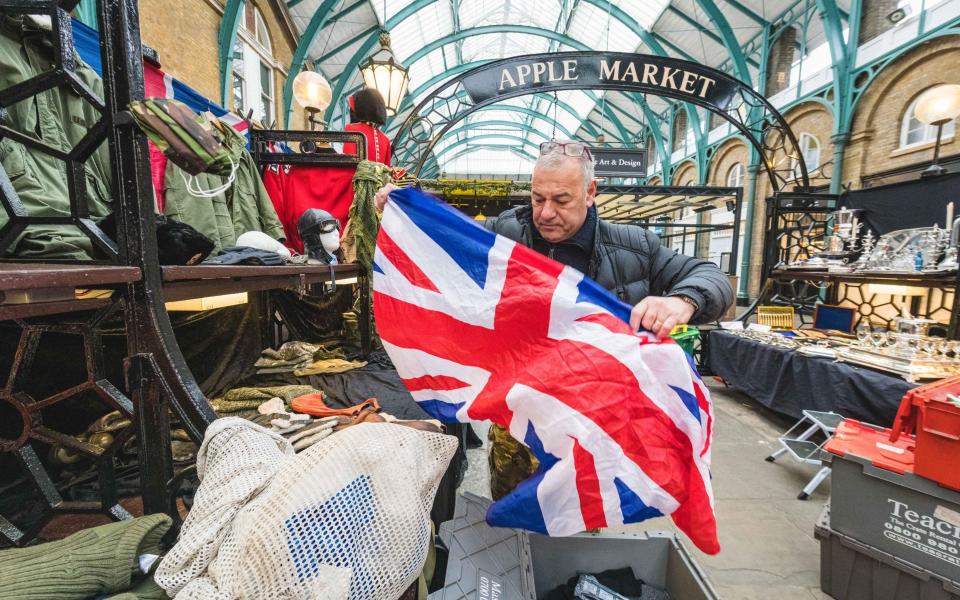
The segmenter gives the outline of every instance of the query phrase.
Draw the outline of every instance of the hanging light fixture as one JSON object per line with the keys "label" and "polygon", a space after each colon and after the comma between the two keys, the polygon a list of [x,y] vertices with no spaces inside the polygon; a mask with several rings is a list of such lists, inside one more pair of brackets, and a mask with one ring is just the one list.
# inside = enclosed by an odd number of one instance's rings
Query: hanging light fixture
{"label": "hanging light fixture", "polygon": [[327,80],[320,74],[313,71],[306,70],[298,73],[293,82],[293,94],[298,103],[308,112],[308,120],[311,130],[316,130],[318,125],[322,131],[324,124],[322,119],[317,119],[317,115],[325,110],[330,104],[332,100],[332,89]]}
{"label": "hanging light fixture", "polygon": [[381,48],[359,67],[366,87],[376,89],[383,96],[388,116],[393,116],[397,114],[401,102],[407,91],[409,81],[408,69],[397,62],[390,45],[390,34],[384,30],[379,37]]}

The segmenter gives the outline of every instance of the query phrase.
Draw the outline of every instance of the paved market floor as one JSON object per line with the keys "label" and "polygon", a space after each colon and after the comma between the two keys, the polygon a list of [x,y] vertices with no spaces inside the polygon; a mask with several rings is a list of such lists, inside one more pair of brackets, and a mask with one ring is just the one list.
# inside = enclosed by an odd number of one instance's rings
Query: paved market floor
{"label": "paved market floor", "polygon": [[[796,496],[815,471],[814,467],[800,464],[785,456],[776,464],[765,463],[764,458],[777,448],[776,437],[792,424],[792,420],[768,410],[741,393],[727,388],[707,377],[715,407],[716,421],[713,457],[713,473],[722,551],[716,557],[700,554],[688,541],[687,545],[705,571],[723,600],[805,600],[830,598],[819,590],[819,545],[813,536],[814,524],[829,496],[829,479],[808,500],[799,502]],[[485,496],[489,496],[486,448],[468,451],[470,465],[463,489]],[[657,519],[624,530],[675,530],[668,519]],[[478,427],[478,432],[485,441],[486,430]]]}

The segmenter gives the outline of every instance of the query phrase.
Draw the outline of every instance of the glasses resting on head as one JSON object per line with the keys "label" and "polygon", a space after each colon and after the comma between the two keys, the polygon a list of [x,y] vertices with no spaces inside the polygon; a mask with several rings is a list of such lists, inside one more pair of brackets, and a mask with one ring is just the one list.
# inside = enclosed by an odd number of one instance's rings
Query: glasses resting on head
{"label": "glasses resting on head", "polygon": [[540,143],[540,155],[543,156],[550,154],[557,153],[572,157],[581,157],[592,158],[589,148],[585,143],[572,141],[568,142],[554,141]]}

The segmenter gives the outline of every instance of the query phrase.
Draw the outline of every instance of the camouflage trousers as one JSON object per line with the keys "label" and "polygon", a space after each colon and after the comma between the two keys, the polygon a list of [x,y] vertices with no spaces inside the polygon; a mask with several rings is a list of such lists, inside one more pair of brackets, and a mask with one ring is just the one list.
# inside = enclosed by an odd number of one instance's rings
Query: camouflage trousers
{"label": "camouflage trousers", "polygon": [[490,446],[488,458],[490,471],[490,479],[491,495],[494,500],[498,500],[515,489],[519,483],[531,476],[539,468],[539,462],[529,449],[511,436],[507,430],[495,424],[491,424],[488,435]]}

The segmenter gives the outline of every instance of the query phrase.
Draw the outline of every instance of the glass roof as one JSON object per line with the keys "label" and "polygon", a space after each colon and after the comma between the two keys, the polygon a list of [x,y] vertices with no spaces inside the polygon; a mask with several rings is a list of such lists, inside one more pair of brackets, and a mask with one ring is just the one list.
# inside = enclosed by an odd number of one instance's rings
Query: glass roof
{"label": "glass roof", "polygon": [[[392,136],[413,107],[459,72],[456,67],[525,54],[588,49],[654,54],[658,50],[647,45],[641,34],[670,56],[693,60],[732,72],[730,54],[704,6],[714,4],[741,45],[749,45],[762,30],[764,23],[774,23],[792,8],[799,0],[335,0],[287,0],[292,20],[302,34],[310,33],[308,56],[332,83],[340,102],[331,109],[330,128],[341,129],[347,118],[344,99],[362,86],[357,62],[369,56],[377,31],[388,24],[395,57],[409,69],[410,97],[398,116],[388,123],[387,133]],[[592,140],[602,132],[608,141],[632,143],[645,136],[646,116],[664,113],[670,105],[664,99],[648,97],[646,111],[636,97],[619,92],[564,91],[555,95],[523,96],[479,110],[455,126],[433,149],[439,169],[450,173],[529,173],[539,142],[554,136]],[[325,14],[324,7],[329,10],[324,25],[311,32],[309,25]],[[756,57],[747,56],[750,77],[757,78]],[[837,2],[843,10],[850,2]],[[556,33],[569,39],[556,40]]]}

